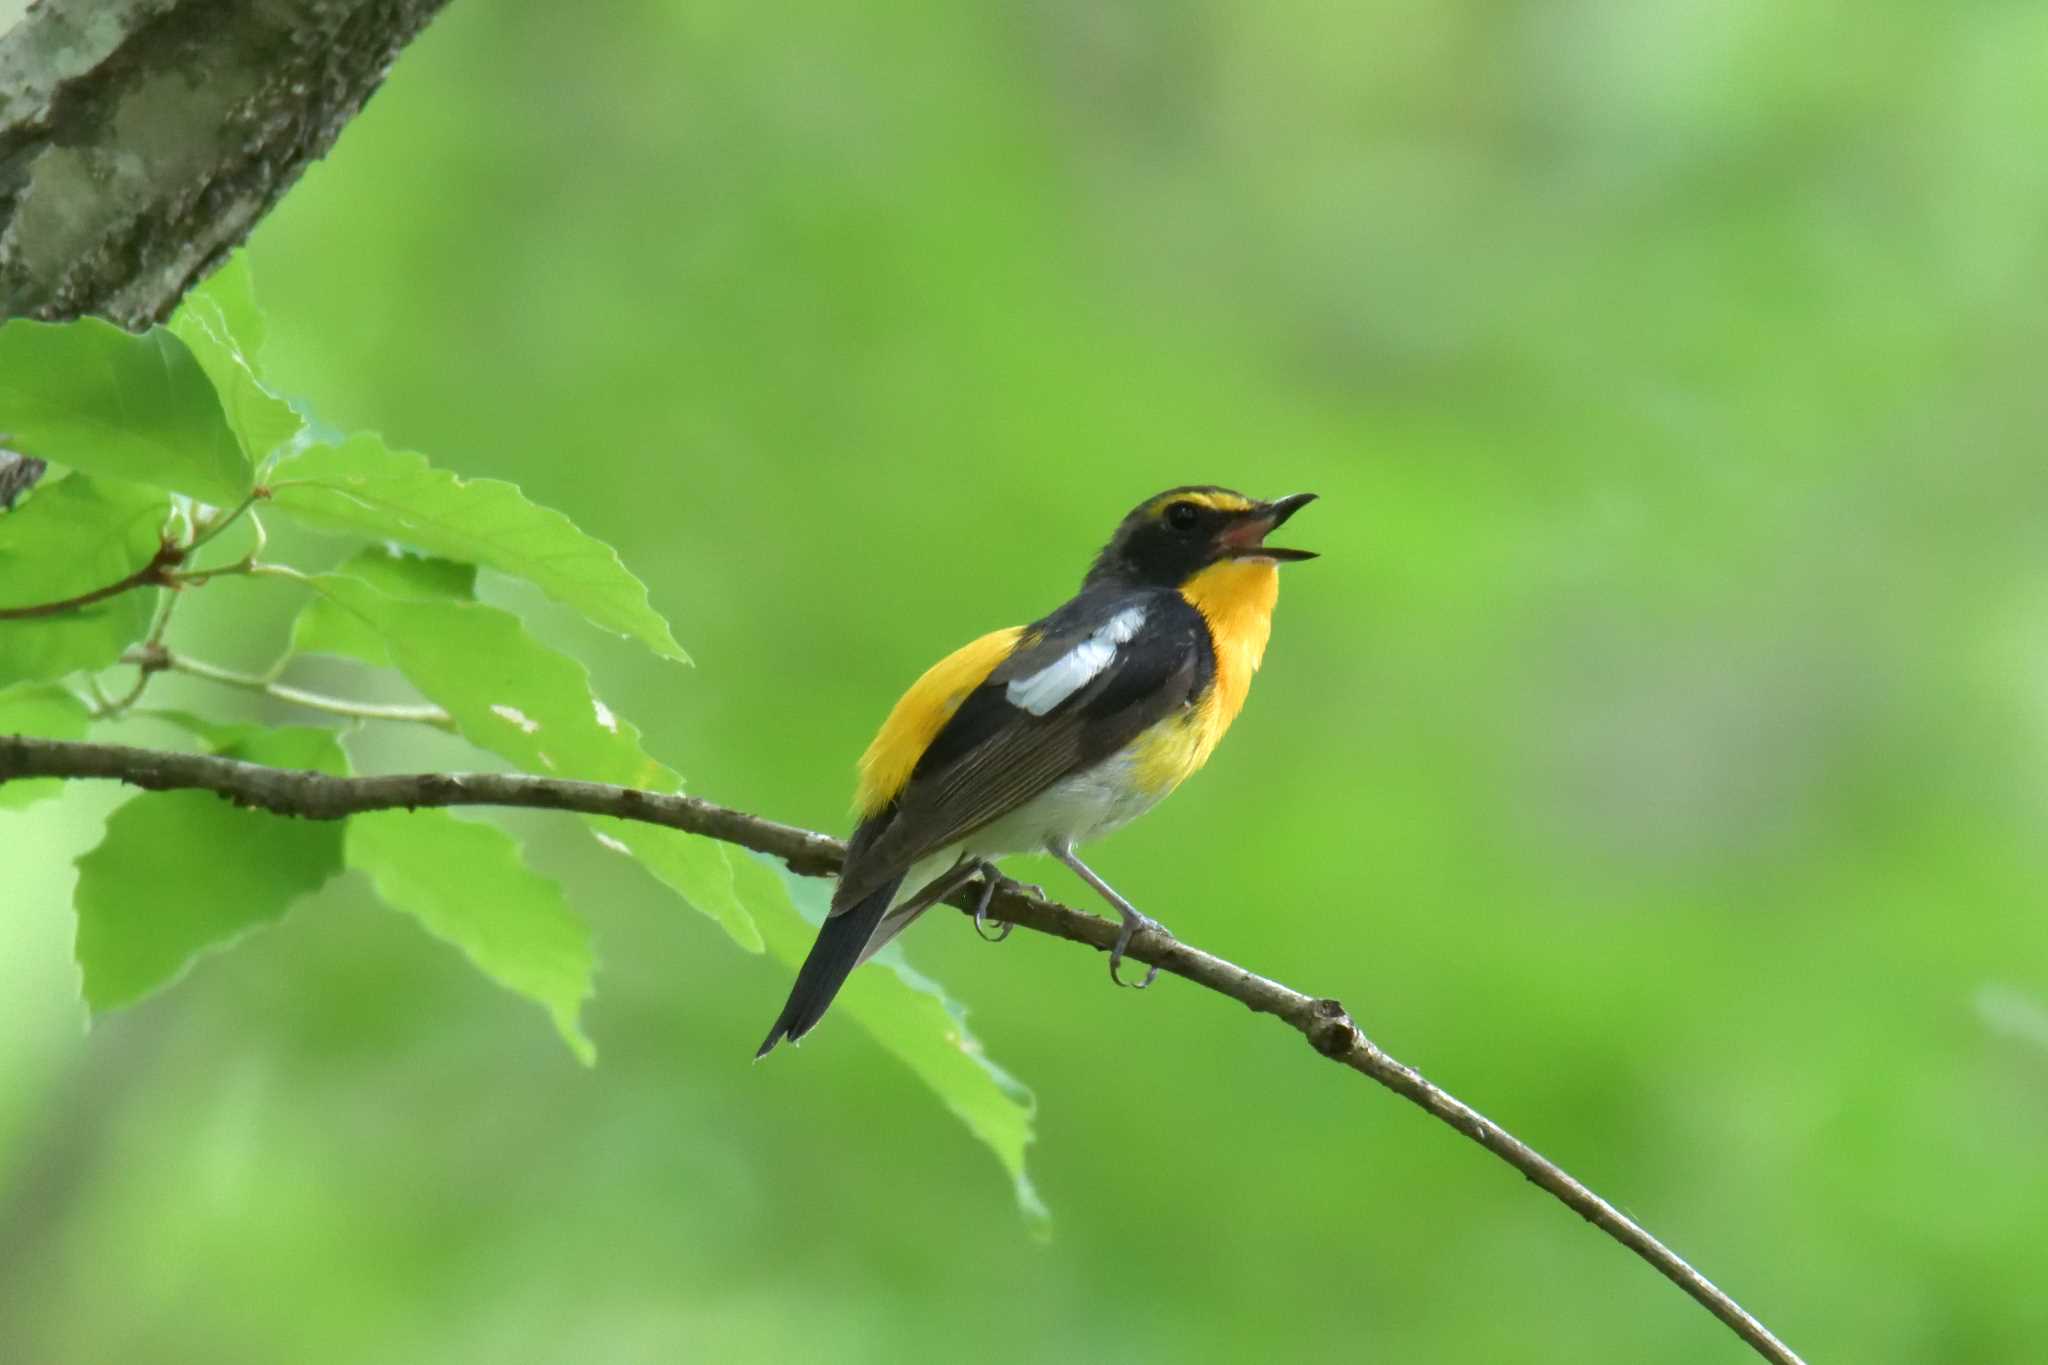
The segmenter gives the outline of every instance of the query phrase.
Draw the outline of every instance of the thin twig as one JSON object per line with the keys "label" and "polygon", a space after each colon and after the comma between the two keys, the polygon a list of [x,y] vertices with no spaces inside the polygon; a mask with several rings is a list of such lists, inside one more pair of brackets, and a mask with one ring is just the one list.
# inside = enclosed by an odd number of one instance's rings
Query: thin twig
{"label": "thin twig", "polygon": [[[216,577],[239,575],[254,575],[258,570],[258,562],[267,545],[267,532],[261,519],[252,508],[244,508],[254,536],[254,545],[242,558],[219,566],[185,570],[174,576],[177,586],[203,586]],[[215,527],[193,545],[194,549],[223,527]],[[264,497],[269,497],[269,490],[265,488],[260,490]]]}
{"label": "thin twig", "polygon": [[92,713],[94,720],[110,720],[126,712],[138,702],[154,676],[161,668],[146,662],[131,660],[123,660],[137,663],[137,675],[130,689],[118,698],[107,699],[101,692],[99,708]]}
{"label": "thin twig", "polygon": [[[305,818],[334,819],[365,811],[472,805],[548,808],[611,816],[681,829],[778,857],[801,875],[835,873],[845,852],[838,840],[688,796],[662,794],[604,784],[519,775],[434,773],[346,778],[277,769],[219,757],[0,735],[0,782],[25,777],[106,778],[151,790],[198,789],[215,792],[243,805]],[[1370,1042],[1337,1000],[1310,996],[1162,934],[1140,933],[1126,954],[1285,1022],[1304,1035],[1316,1052],[1378,1082],[1479,1144],[1655,1268],[1776,1365],[1801,1365],[1800,1358],[1741,1306],[1640,1225],[1535,1150]],[[1115,923],[999,883],[990,916],[1106,951],[1118,937]],[[949,900],[970,910],[979,898],[979,883],[970,883]]]}
{"label": "thin twig", "polygon": [[244,515],[250,512],[256,502],[271,497],[271,489],[258,484],[236,507],[210,520],[186,547],[188,554],[201,548],[227,529]]}
{"label": "thin twig", "polygon": [[56,601],[16,607],[0,608],[0,620],[31,619],[64,614],[140,587],[170,585],[172,579],[169,570],[184,560],[185,550],[169,541],[161,544],[149,563],[117,581],[76,596]]}
{"label": "thin twig", "polygon": [[147,673],[167,670],[258,693],[286,703],[332,715],[363,720],[417,723],[452,732],[455,724],[447,712],[438,706],[360,702],[283,684],[268,676],[241,673],[170,651],[158,646],[129,651],[121,661],[138,665]]}
{"label": "thin twig", "polygon": [[95,720],[112,719],[129,710],[138,702],[156,675],[170,667],[170,656],[162,643],[174,612],[183,599],[180,591],[167,592],[143,643],[123,653],[120,662],[135,665],[137,676],[129,691],[117,699],[109,699],[95,687],[94,692],[99,708],[92,713]]}

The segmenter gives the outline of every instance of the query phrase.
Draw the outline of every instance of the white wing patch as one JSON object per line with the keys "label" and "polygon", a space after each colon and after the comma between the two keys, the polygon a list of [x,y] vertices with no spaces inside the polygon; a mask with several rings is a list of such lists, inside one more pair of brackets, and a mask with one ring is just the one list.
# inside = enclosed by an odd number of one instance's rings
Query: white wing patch
{"label": "white wing patch", "polygon": [[1147,617],[1143,606],[1131,606],[1117,613],[1088,637],[1059,658],[1031,675],[1009,681],[1004,695],[1010,703],[1039,717],[1049,713],[1106,669],[1115,659],[1117,647],[1135,637]]}

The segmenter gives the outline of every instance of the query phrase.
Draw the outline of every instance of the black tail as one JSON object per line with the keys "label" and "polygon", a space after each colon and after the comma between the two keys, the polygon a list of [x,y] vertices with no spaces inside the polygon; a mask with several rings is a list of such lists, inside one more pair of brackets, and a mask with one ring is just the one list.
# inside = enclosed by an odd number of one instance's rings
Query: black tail
{"label": "black tail", "polygon": [[858,903],[828,917],[799,971],[790,996],[755,1057],[767,1056],[784,1038],[794,1042],[802,1038],[825,1013],[884,916],[901,881],[900,876],[887,882]]}

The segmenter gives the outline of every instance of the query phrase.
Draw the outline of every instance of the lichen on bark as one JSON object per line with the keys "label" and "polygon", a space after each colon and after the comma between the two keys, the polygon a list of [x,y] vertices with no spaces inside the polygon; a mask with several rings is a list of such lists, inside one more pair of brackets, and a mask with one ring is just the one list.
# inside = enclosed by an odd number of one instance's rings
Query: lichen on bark
{"label": "lichen on bark", "polygon": [[160,320],[262,217],[310,162],[322,155],[381,82],[396,56],[446,0],[42,0],[0,38],[0,315],[59,320],[93,313],[134,328]]}

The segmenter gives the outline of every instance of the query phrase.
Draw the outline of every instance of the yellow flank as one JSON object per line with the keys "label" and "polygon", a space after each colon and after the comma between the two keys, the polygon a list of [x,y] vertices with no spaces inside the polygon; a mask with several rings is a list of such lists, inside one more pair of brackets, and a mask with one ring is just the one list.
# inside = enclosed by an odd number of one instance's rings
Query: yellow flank
{"label": "yellow flank", "polygon": [[1278,588],[1277,564],[1273,560],[1227,559],[1203,568],[1181,587],[1181,595],[1202,614],[1208,624],[1216,657],[1215,683],[1191,710],[1155,725],[1135,745],[1136,780],[1149,792],[1164,796],[1202,766],[1240,712],[1267,645]]}
{"label": "yellow flank", "polygon": [[1022,633],[1021,626],[994,631],[958,649],[925,672],[899,700],[860,759],[854,809],[863,818],[878,812],[902,791],[922,755],[960,705],[1012,651]]}

